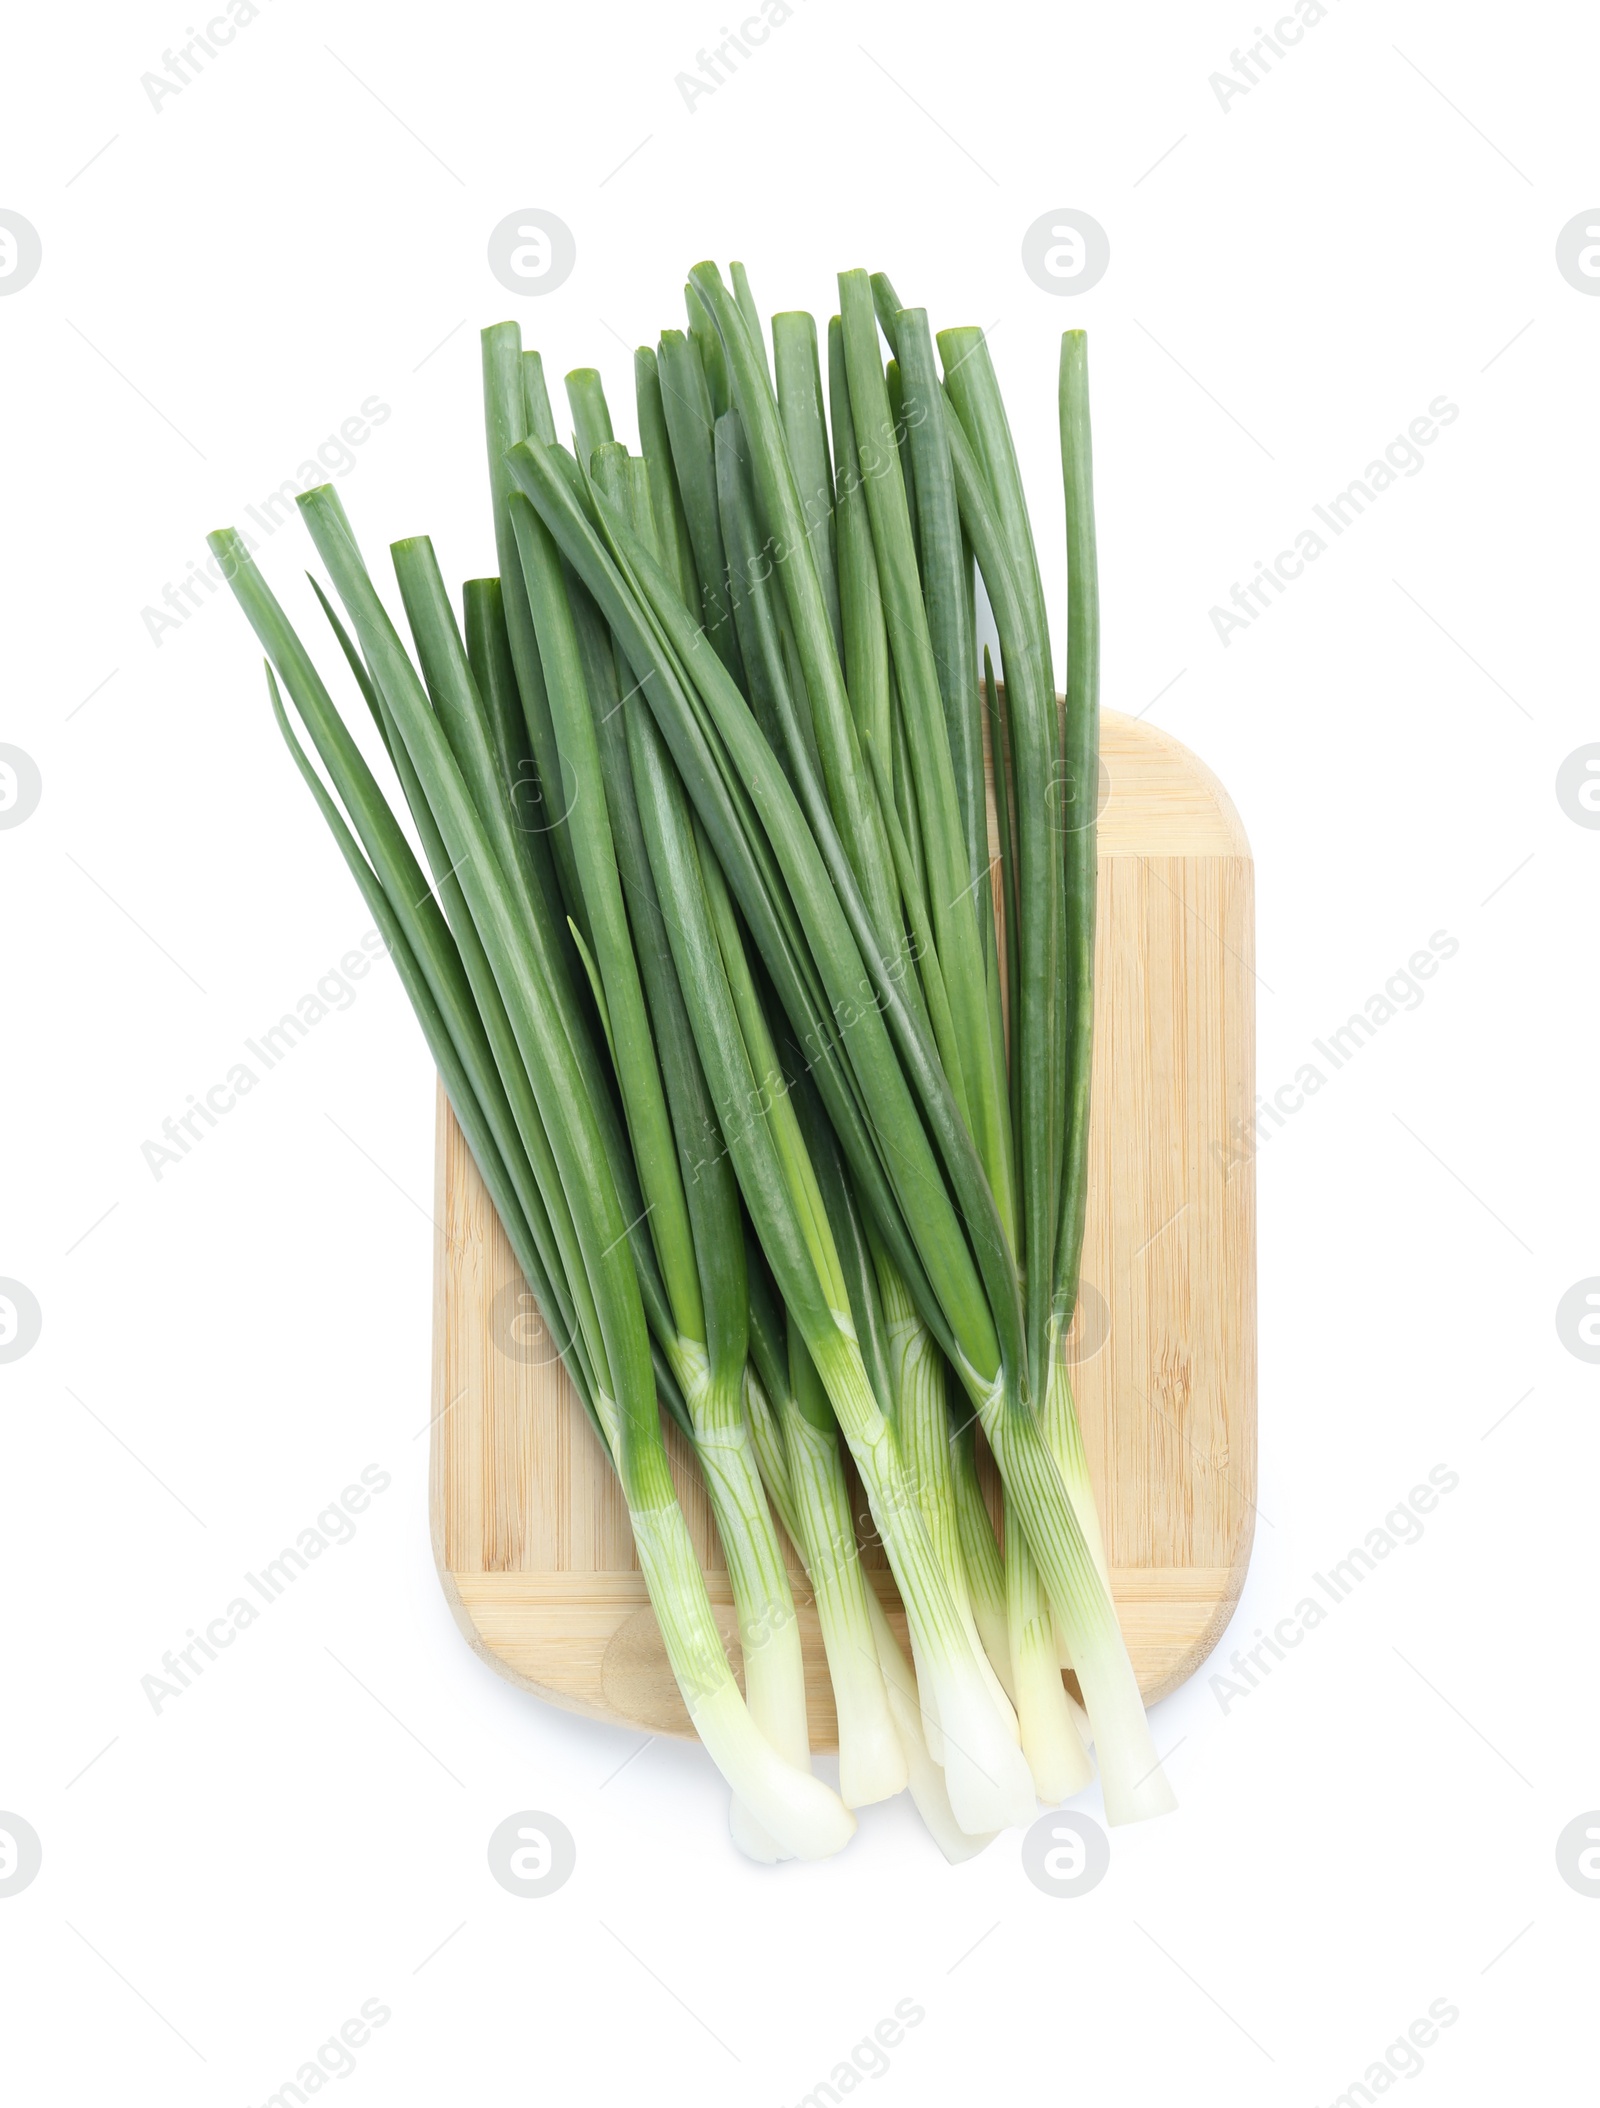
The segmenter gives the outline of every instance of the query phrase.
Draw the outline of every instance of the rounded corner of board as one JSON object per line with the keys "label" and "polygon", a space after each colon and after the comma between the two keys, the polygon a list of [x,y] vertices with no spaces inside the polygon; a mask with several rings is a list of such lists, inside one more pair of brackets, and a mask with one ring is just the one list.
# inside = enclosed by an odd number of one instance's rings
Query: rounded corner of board
{"label": "rounded corner of board", "polygon": [[1102,712],[1102,762],[1108,779],[1106,803],[1100,821],[1102,853],[1150,852],[1157,841],[1174,854],[1223,856],[1252,863],[1249,840],[1238,810],[1220,778],[1193,750],[1166,730],[1117,712]]}

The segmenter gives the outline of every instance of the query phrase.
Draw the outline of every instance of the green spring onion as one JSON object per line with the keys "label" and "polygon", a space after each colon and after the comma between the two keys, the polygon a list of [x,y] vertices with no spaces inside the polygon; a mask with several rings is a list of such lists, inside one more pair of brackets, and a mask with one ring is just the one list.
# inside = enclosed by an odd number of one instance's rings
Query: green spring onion
{"label": "green spring onion", "polygon": [[[1098,758],[1098,618],[1086,355],[1081,331],[1063,340],[1059,404],[1068,547],[1066,708],[1057,713],[1046,596],[996,376],[980,331],[931,329],[882,274],[842,273],[824,369],[812,316],[774,317],[770,361],[746,271],[697,264],[684,291],[688,324],[634,355],[638,452],[619,439],[597,370],[566,376],[573,445],[558,444],[540,361],[511,323],[484,331],[482,377],[498,577],[468,581],[459,625],[429,541],[392,546],[409,648],[386,611],[331,487],[299,501],[333,591],[315,588],[400,788],[422,862],[278,602],[231,530],[211,543],[267,655],[271,706],[284,739],[383,933],[486,1186],[624,1493],[647,1586],[692,1723],[733,1788],[732,1835],[753,1858],[820,1857],[845,1843],[857,1808],[907,1787],[951,1860],[1087,1783],[1091,1736],[1112,1821],[1171,1806],[1119,1628],[1062,1342],[1075,1307],[1087,1192]],[[682,1427],[707,1488],[734,1595],[745,1690],[733,1679],[667,1467],[660,1412]],[[819,1617],[839,1726],[841,1798],[812,1773],[798,1620],[781,1531],[799,1554]],[[908,1616],[909,1663],[862,1566],[845,1473],[848,1452]],[[975,578],[995,613],[1005,687],[976,662]],[[1004,1555],[978,1484],[978,1441],[990,1446],[1004,1487]],[[999,873],[988,835],[985,754],[993,772]],[[1061,1681],[1068,1663],[1085,1694],[1086,1721]]]}

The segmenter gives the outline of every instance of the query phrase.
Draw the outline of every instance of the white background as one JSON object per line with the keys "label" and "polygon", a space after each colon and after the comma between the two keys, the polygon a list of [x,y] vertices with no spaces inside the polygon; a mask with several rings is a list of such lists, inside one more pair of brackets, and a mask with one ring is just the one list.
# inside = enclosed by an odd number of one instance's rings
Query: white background
{"label": "white background", "polygon": [[[41,232],[43,270],[0,310],[5,739],[38,763],[43,802],[1,845],[7,992],[4,1273],[38,1296],[43,1336],[0,1375],[4,1636],[0,1801],[43,1836],[43,1873],[0,1907],[1,2061],[18,2100],[262,2103],[368,1998],[391,2009],[346,2080],[350,2099],[798,2102],[904,1997],[925,2009],[871,2096],[942,2103],[1016,2091],[1200,2104],[1331,2102],[1436,1998],[1458,2008],[1406,2099],[1579,2098],[1600,1911],[1557,1876],[1556,1834],[1600,1799],[1594,1684],[1595,1372],[1557,1339],[1557,1300],[1600,1267],[1593,1210],[1594,834],[1557,805],[1558,765],[1600,733],[1595,681],[1596,356],[1600,309],[1556,272],[1556,233],[1595,201],[1592,10],[1343,2],[1225,113],[1207,79],[1254,30],[1249,5],[950,10],[810,0],[692,114],[674,83],[724,21],[715,3],[573,9],[272,4],[159,113],[141,86],[189,18],[144,0],[12,18],[0,198]],[[679,319],[683,270],[703,255],[745,260],[763,306],[831,310],[838,267],[884,268],[937,322],[990,324],[1053,592],[1062,574],[1053,372],[1062,327],[1091,329],[1109,708],[1143,712],[1198,750],[1234,794],[1259,864],[1259,1080],[1275,1088],[1435,930],[1460,944],[1425,993],[1260,1149],[1261,1525],[1227,1652],[1273,1622],[1437,1464],[1461,1477],[1426,1529],[1226,1715],[1203,1673],[1156,1710],[1181,1812],[1114,1838],[1110,1876],[1077,1902],[1029,1886],[1013,1838],[952,1871],[901,1806],[869,1811],[841,1860],[763,1872],[734,1856],[718,1780],[695,1749],[633,1738],[544,1708],[495,1679],[462,1645],[433,1576],[426,1513],[433,1119],[430,1065],[387,965],[158,1182],[140,1147],[360,939],[368,920],[276,738],[246,626],[222,594],[153,644],[141,614],[204,553],[202,534],[283,483],[371,395],[391,408],[339,484],[366,544],[427,530],[452,580],[493,568],[478,411],[477,328],[513,310],[553,373],[595,362],[626,405],[631,346]],[[393,1475],[359,1528],[158,1718],[139,1681],[369,1463]],[[1223,647],[1207,614],[1442,393],[1460,417],[1256,625]],[[556,1812],[578,1838],[578,1873],[548,1901],[515,1900],[489,1880],[484,1842],[508,1812]],[[577,270],[548,298],[512,300],[486,270],[488,229],[533,205],[575,230]],[[1038,290],[1019,264],[1024,229],[1067,205],[1108,229],[1110,272],[1078,299]],[[295,522],[261,551],[295,611],[309,547]]]}

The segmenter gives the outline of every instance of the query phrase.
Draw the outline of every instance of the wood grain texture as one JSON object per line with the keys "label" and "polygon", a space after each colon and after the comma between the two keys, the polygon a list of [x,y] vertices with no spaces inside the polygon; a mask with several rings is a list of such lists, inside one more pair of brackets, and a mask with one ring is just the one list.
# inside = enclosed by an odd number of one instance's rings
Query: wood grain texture
{"label": "wood grain texture", "polygon": [[[1103,718],[1097,995],[1090,1193],[1079,1316],[1068,1347],[1122,1624],[1146,1699],[1164,1695],[1195,1671],[1224,1627],[1243,1581],[1255,1517],[1255,1221],[1252,1165],[1230,1162],[1229,1139],[1254,1102],[1253,895],[1249,845],[1226,793],[1195,756],[1159,730],[1109,713]],[[556,1704],[643,1730],[690,1734],[633,1553],[626,1510],[441,1092],[438,1125],[431,1511],[435,1556],[447,1597],[468,1642],[501,1673]],[[702,1487],[670,1424],[673,1472],[732,1656],[738,1658],[731,1599]],[[819,1631],[793,1550],[814,1746],[832,1748],[837,1733]],[[879,1552],[871,1576],[903,1637],[904,1618]]]}

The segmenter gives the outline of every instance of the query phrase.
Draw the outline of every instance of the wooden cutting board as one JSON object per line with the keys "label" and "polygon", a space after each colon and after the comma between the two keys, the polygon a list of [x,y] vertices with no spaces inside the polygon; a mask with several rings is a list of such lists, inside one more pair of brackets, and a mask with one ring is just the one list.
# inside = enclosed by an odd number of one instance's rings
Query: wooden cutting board
{"label": "wooden cutting board", "polygon": [[[1146,1699],[1166,1694],[1194,1672],[1223,1629],[1243,1583],[1255,1510],[1255,1326],[1253,882],[1248,842],[1226,792],[1195,756],[1157,728],[1107,713],[1102,728],[1098,977],[1090,1193],[1080,1308],[1069,1350],[1120,1618]],[[431,1511],[435,1555],[447,1598],[469,1643],[500,1672],[555,1704],[644,1731],[690,1734],[634,1557],[624,1502],[555,1353],[442,1093],[438,1123]],[[677,1486],[735,1662],[736,1624],[703,1490],[669,1423]],[[798,1559],[791,1554],[805,1650],[813,1745],[835,1747],[835,1721],[820,1634]],[[865,1557],[901,1636],[904,1617],[877,1547]]]}

